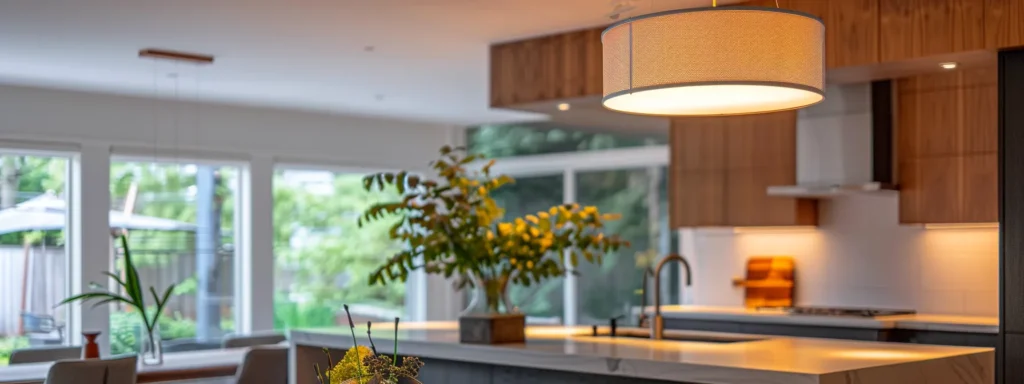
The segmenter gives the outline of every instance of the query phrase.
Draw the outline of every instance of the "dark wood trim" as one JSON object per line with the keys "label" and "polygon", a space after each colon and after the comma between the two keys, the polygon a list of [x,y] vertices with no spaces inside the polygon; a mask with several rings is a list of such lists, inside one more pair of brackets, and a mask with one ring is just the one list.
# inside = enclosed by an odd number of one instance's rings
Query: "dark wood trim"
{"label": "dark wood trim", "polygon": [[894,89],[892,80],[884,80],[871,82],[872,142],[872,181],[880,182],[888,184],[895,184],[894,171]]}
{"label": "dark wood trim", "polygon": [[1024,280],[1024,107],[1024,50],[999,52],[999,103],[998,148],[1000,247],[999,263],[1000,296],[1000,328],[996,363],[998,383],[1024,383],[1024,368],[1020,360],[1024,355]]}

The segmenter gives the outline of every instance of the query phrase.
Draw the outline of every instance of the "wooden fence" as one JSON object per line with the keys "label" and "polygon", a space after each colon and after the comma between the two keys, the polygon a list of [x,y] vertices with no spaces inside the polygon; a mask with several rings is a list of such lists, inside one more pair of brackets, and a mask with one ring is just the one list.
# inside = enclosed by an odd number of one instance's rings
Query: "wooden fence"
{"label": "wooden fence", "polygon": [[[66,322],[65,310],[61,307],[53,307],[67,295],[67,256],[63,247],[31,247],[26,258],[23,247],[11,246],[0,246],[0,336],[16,335],[19,330],[19,320],[22,312],[53,316],[61,323]],[[153,286],[162,292],[170,283],[178,284],[187,290],[173,297],[168,305],[166,313],[185,318],[196,319],[196,290],[188,287],[199,288],[193,283],[196,273],[196,253],[167,250],[150,250],[132,249],[141,280],[147,286]],[[216,298],[221,308],[221,317],[229,317],[234,295],[234,252],[223,252],[218,253],[218,265],[213,272],[218,291]],[[22,308],[22,293],[26,291],[24,312]],[[102,276],[90,277],[102,283]],[[28,269],[24,268],[28,259]]]}

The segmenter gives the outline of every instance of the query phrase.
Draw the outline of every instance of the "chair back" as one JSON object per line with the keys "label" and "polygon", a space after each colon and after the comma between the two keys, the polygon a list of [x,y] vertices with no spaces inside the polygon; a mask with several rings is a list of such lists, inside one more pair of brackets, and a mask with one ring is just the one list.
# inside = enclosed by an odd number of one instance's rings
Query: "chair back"
{"label": "chair back", "polygon": [[137,356],[129,356],[120,358],[67,361],[58,361],[50,367],[44,384],[81,384],[85,383],[96,384],[135,384],[137,373]]}
{"label": "chair back", "polygon": [[236,348],[251,347],[265,345],[273,345],[281,343],[287,339],[283,333],[274,331],[275,332],[257,332],[245,335],[239,335],[231,334],[224,337],[222,344],[222,348]]}
{"label": "chair back", "polygon": [[50,362],[60,360],[67,360],[80,359],[82,354],[82,348],[79,346],[48,346],[46,347],[36,347],[14,350],[11,355],[9,360],[9,364],[24,364],[31,363]]}
{"label": "chair back", "polygon": [[286,384],[288,381],[288,349],[280,346],[270,346],[266,347],[258,347],[250,349],[246,354],[242,364],[236,374],[235,379],[235,384]]}
{"label": "chair back", "polygon": [[194,339],[174,339],[176,340],[163,341],[161,344],[161,348],[164,353],[209,350],[221,349],[221,343],[217,342],[201,341]]}

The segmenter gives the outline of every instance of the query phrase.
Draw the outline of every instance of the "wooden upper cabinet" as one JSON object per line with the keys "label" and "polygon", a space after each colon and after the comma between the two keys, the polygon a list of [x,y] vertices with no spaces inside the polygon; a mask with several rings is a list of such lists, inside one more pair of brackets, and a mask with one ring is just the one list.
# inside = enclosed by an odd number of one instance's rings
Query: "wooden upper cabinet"
{"label": "wooden upper cabinet", "polygon": [[880,2],[880,62],[897,61],[957,52],[985,49],[985,17],[984,0],[885,0]]}
{"label": "wooden upper cabinet", "polygon": [[810,200],[775,197],[766,195],[767,187],[773,185],[787,185],[796,183],[796,112],[782,112],[769,114],[724,117],[680,118],[672,120],[670,139],[670,217],[673,227],[730,226],[787,226],[816,224],[816,203]]}
{"label": "wooden upper cabinet", "polygon": [[[804,12],[821,18],[826,27],[826,63],[828,68],[867,65],[879,62],[879,11],[878,0],[778,0],[777,4],[781,8]],[[776,8],[776,0],[753,0],[748,5]]]}
{"label": "wooden upper cabinet", "polygon": [[602,94],[602,59],[600,35],[603,28],[590,29],[500,44],[492,45],[490,57],[490,106],[501,107],[536,102],[598,95]]}
{"label": "wooden upper cabinet", "polygon": [[985,3],[985,48],[994,49],[1024,46],[1024,0],[977,0]]}
{"label": "wooden upper cabinet", "polygon": [[879,0],[829,0],[828,13],[824,19],[826,30],[827,67],[831,68],[874,64],[879,62]]}
{"label": "wooden upper cabinet", "polygon": [[989,67],[902,79],[897,82],[898,154],[900,185],[900,223],[970,223],[998,221],[997,190],[997,72],[995,65]]}

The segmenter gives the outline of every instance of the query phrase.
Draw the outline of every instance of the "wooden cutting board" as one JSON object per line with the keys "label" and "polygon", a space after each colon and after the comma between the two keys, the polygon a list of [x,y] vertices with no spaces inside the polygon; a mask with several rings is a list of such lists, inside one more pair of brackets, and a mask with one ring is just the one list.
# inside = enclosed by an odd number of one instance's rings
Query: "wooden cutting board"
{"label": "wooden cutting board", "polygon": [[777,306],[788,307],[794,305],[794,293],[795,285],[794,276],[795,264],[793,258],[789,256],[754,256],[749,259],[746,266],[746,277],[734,279],[733,285],[744,287],[745,293],[745,307],[752,308],[767,306]]}

